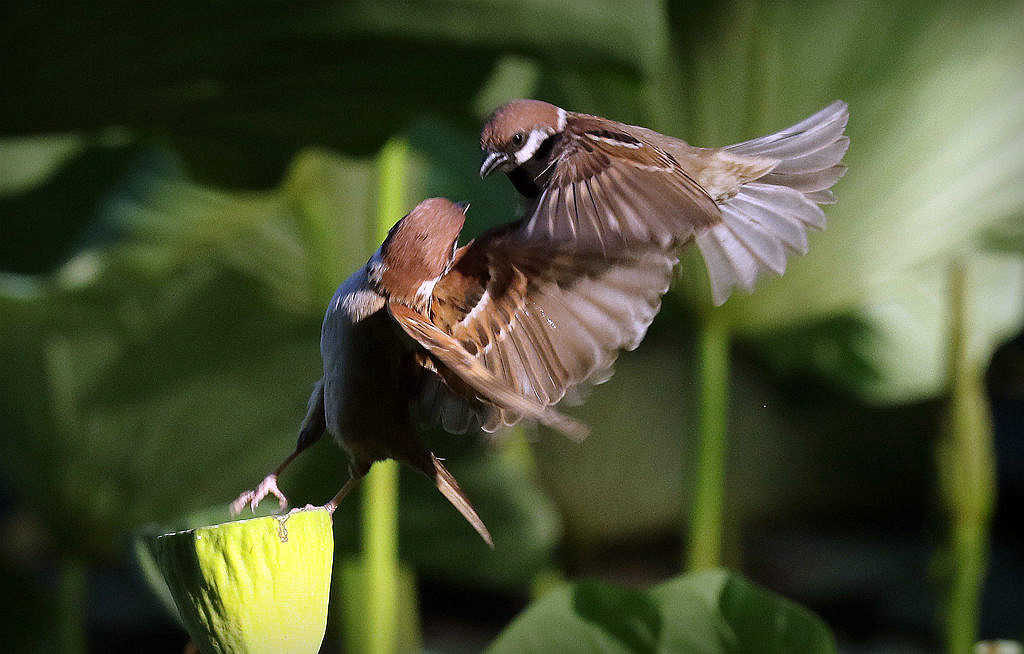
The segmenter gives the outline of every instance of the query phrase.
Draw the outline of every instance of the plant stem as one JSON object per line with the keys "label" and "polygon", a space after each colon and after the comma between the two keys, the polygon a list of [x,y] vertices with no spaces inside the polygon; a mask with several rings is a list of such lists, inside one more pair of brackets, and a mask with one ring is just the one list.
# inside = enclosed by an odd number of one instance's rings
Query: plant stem
{"label": "plant stem", "polygon": [[699,435],[700,441],[697,461],[696,484],[690,524],[687,569],[696,571],[721,565],[722,537],[723,527],[722,522],[725,469],[729,358],[729,332],[724,322],[716,317],[719,313],[712,311],[704,319],[699,336]]}
{"label": "plant stem", "polygon": [[398,517],[398,482],[399,464],[391,460],[376,463],[365,481],[363,496],[363,586],[366,618],[364,643],[368,654],[390,654],[397,651],[399,639],[398,610],[399,602]]}
{"label": "plant stem", "polygon": [[971,356],[969,345],[969,295],[968,272],[962,263],[955,263],[950,272],[951,325],[950,330],[950,377],[951,397],[944,439],[939,450],[938,460],[944,498],[951,522],[950,560],[952,568],[945,618],[946,650],[951,654],[967,654],[977,639],[981,596],[986,572],[990,520],[994,504],[995,476],[992,424],[986,397],[983,376],[985,363]]}
{"label": "plant stem", "polygon": [[[400,585],[399,581],[398,534],[398,462],[389,460],[374,464],[363,485],[363,598],[366,603],[365,637],[362,641],[368,654],[390,654],[397,651],[399,646],[399,627],[398,622]],[[405,177],[408,157],[408,147],[404,140],[394,139],[386,144],[379,155],[377,221],[374,248],[383,240],[393,223],[404,214]]]}
{"label": "plant stem", "polygon": [[371,246],[376,249],[384,239],[394,223],[406,213],[405,182],[409,158],[409,145],[404,139],[394,138],[386,143],[379,154],[377,167],[378,182],[377,222]]}
{"label": "plant stem", "polygon": [[[699,336],[698,352],[699,364],[699,447],[697,460],[696,485],[690,519],[685,568],[693,570],[715,567],[721,564],[723,526],[722,522],[725,469],[729,358],[729,330],[719,311],[711,310],[704,316]],[[694,120],[694,105],[687,111],[680,99],[691,96],[685,91],[689,85],[679,62],[684,58],[683,50],[670,31],[654,38],[664,38],[663,54],[652,65],[648,81],[649,112],[653,127],[669,133],[679,128],[686,119]]]}

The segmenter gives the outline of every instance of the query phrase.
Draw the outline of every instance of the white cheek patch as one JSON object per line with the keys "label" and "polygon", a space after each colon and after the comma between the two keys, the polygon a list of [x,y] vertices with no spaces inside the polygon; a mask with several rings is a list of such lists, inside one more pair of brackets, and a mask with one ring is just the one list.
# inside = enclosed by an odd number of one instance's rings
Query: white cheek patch
{"label": "white cheek patch", "polygon": [[531,159],[540,147],[543,142],[551,135],[546,129],[537,128],[531,131],[529,138],[525,145],[515,153],[515,159],[518,164],[522,164]]}
{"label": "white cheek patch", "polygon": [[562,132],[566,126],[567,118],[567,113],[563,108],[557,108],[558,120],[557,132]]}

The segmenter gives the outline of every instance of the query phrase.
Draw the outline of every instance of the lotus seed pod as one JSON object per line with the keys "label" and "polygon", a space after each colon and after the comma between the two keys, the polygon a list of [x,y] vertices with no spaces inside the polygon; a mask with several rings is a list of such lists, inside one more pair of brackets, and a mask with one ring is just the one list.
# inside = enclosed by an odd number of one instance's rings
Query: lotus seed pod
{"label": "lotus seed pod", "polygon": [[162,535],[155,540],[157,560],[188,632],[202,654],[316,654],[325,634],[333,554],[332,518],[326,510],[318,508],[291,512],[287,515],[256,518]]}

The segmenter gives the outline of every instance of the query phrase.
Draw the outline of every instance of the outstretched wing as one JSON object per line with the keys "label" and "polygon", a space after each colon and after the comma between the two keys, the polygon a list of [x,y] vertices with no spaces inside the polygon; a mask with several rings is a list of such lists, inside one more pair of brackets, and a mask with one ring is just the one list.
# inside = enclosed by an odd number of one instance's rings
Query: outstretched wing
{"label": "outstretched wing", "polygon": [[[660,298],[668,288],[678,248],[698,232],[721,220],[717,205],[674,157],[626,126],[575,114],[571,129],[562,139],[552,170],[544,172],[547,184],[524,221],[490,232],[458,252],[456,264],[435,286],[431,306],[433,323],[453,338],[506,388],[545,405],[554,405],[581,386],[599,383],[609,378],[619,350],[636,348],[660,307]],[[518,422],[527,413],[486,399],[468,397],[458,371],[426,363],[420,387],[420,413],[428,423],[440,422],[448,431],[461,432],[478,425],[489,432]],[[627,167],[609,165],[622,157],[633,163]]]}
{"label": "outstretched wing", "polygon": [[648,129],[574,114],[560,143],[544,193],[535,202],[525,224],[529,232],[555,241],[576,238],[586,247],[598,247],[613,253],[639,244],[678,248],[693,237],[707,263],[715,304],[724,303],[734,285],[751,292],[757,279],[769,273],[783,274],[789,255],[807,251],[807,230],[824,228],[824,214],[817,205],[835,201],[830,189],[846,169],[841,162],[849,141],[843,133],[849,113],[845,103],[837,101],[805,120],[773,134],[723,148],[698,148]]}
{"label": "outstretched wing", "polygon": [[[700,149],[644,129],[574,114],[544,186],[523,221],[493,231],[458,251],[454,266],[434,287],[428,323],[449,339],[444,349],[426,347],[435,359],[425,362],[419,393],[421,416],[458,433],[478,424],[489,432],[538,413],[482,389],[485,384],[542,406],[554,405],[579,386],[607,380],[619,350],[635,348],[645,334],[670,283],[678,248],[695,239],[708,265],[715,302],[722,304],[735,284],[750,290],[757,277],[769,271],[783,272],[788,254],[806,250],[806,229],[825,225],[818,205],[832,199],[829,189],[844,169],[840,162],[846,146],[846,104],[835,103],[818,114],[777,134],[721,149]],[[445,361],[454,351],[462,359]]]}
{"label": "outstretched wing", "polygon": [[483,400],[523,416],[532,418],[577,438],[584,438],[588,430],[585,426],[560,413],[533,397],[516,392],[489,370],[457,340],[435,326],[430,319],[404,304],[391,301],[388,305],[389,313],[402,329],[469,387]]}
{"label": "outstretched wing", "polygon": [[563,242],[573,239],[580,249],[594,250],[613,255],[627,248],[656,246],[663,249],[674,248],[683,244],[698,230],[719,220],[720,216],[715,202],[674,156],[646,137],[644,131],[630,126],[574,113],[557,147],[559,151],[553,161],[545,189],[533,205],[523,227],[525,236]]}
{"label": "outstretched wing", "polygon": [[[608,378],[619,350],[636,348],[660,307],[660,299],[669,286],[675,255],[653,247],[613,256],[542,243],[521,224],[489,234],[459,250],[454,267],[435,286],[431,309],[431,322],[505,389],[543,406],[555,405],[580,384],[597,384]],[[429,422],[441,422],[446,430],[459,432],[477,424],[490,432],[531,416],[520,408],[484,396],[480,401],[466,401],[458,382],[473,385],[460,366],[447,366],[448,370],[439,370],[421,385],[421,415]],[[449,379],[452,372],[461,379]]]}

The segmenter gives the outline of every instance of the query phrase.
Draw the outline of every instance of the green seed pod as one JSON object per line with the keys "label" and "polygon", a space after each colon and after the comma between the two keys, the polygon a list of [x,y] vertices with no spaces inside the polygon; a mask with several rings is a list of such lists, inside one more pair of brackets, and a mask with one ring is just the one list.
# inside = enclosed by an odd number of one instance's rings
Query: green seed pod
{"label": "green seed pod", "polygon": [[333,556],[332,517],[326,510],[318,508],[293,512],[287,515],[256,518],[162,535],[157,538],[155,548],[157,560],[187,630],[202,654],[316,654],[325,634]]}

